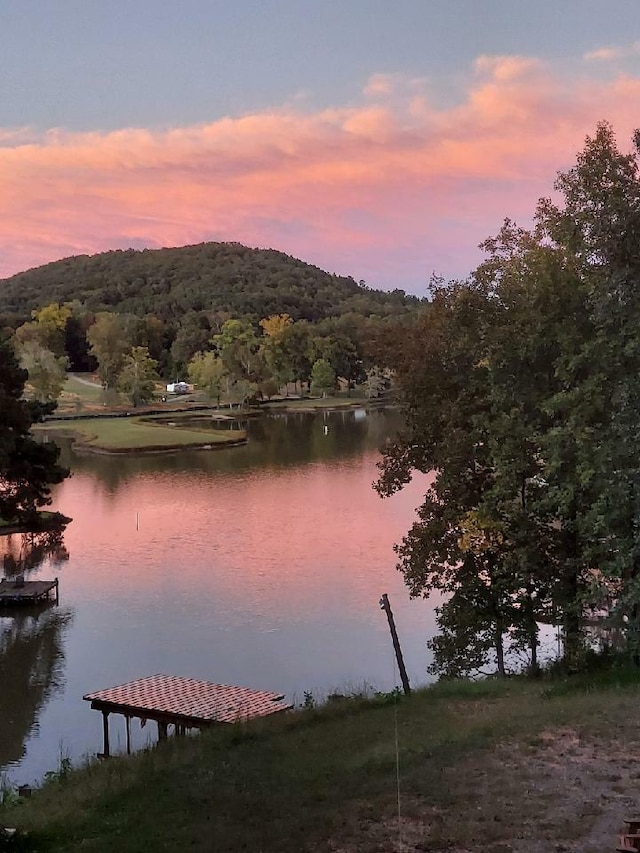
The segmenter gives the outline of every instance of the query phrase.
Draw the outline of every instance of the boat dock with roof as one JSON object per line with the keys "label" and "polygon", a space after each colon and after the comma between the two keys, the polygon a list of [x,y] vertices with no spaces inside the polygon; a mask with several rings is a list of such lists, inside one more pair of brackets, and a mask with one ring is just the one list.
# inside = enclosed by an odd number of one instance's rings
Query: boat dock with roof
{"label": "boat dock with roof", "polygon": [[114,687],[87,693],[82,699],[91,702],[91,708],[102,712],[104,744],[102,756],[107,758],[110,753],[108,714],[115,713],[125,716],[127,753],[131,753],[130,721],[132,717],[143,721],[152,720],[157,723],[159,740],[166,739],[169,725],[174,725],[175,735],[183,735],[189,727],[201,729],[220,723],[234,723],[289,710],[294,706],[284,701],[284,694],[255,690],[243,687],[223,685],[184,677],[162,675],[152,675]]}

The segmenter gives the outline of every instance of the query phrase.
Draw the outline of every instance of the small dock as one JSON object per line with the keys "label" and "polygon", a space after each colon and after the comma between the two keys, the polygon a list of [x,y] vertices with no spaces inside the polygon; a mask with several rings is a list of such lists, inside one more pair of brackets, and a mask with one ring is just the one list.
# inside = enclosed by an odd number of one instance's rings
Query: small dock
{"label": "small dock", "polygon": [[102,712],[104,742],[103,757],[108,757],[110,753],[108,716],[111,712],[125,716],[127,754],[131,753],[130,718],[138,718],[143,721],[152,720],[158,724],[158,740],[164,740],[167,736],[169,725],[173,725],[175,735],[184,735],[187,729],[194,728],[200,729],[217,724],[231,724],[290,710],[294,706],[284,701],[284,694],[255,690],[243,687],[223,685],[189,678],[159,674],[142,678],[114,687],[87,693],[82,699],[91,702],[91,708]]}
{"label": "small dock", "polygon": [[57,605],[59,601],[59,585],[58,578],[47,581],[26,581],[19,577],[13,580],[9,580],[4,578],[0,580],[0,607],[27,604],[39,603],[51,600],[52,594]]}

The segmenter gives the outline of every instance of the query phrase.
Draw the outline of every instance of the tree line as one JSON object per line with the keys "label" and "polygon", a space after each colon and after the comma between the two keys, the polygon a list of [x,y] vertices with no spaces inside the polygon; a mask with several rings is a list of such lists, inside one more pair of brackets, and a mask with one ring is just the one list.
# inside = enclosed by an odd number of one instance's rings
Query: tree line
{"label": "tree line", "polygon": [[110,252],[90,257],[70,258],[22,273],[0,283],[0,325],[14,339],[22,364],[29,372],[29,383],[39,400],[54,400],[61,389],[66,371],[99,373],[107,398],[124,391],[134,406],[150,398],[155,382],[190,378],[216,397],[223,386],[228,397],[242,401],[252,395],[269,395],[293,382],[327,393],[341,377],[349,386],[367,379],[371,389],[384,383],[383,371],[372,371],[370,342],[378,328],[393,318],[420,310],[421,301],[398,290],[388,293],[373,290],[350,278],[335,276],[276,251],[252,249],[237,244],[210,243],[176,249]]}
{"label": "tree line", "polygon": [[530,672],[540,670],[540,626],[546,623],[561,628],[563,665],[571,669],[583,667],[595,644],[589,625],[606,625],[606,645],[620,641],[635,660],[640,660],[640,268],[640,133],[635,134],[633,154],[620,153],[611,127],[603,122],[588,139],[574,166],[557,177],[555,200],[541,199],[530,231],[506,220],[498,235],[482,244],[487,257],[464,282],[434,282],[431,302],[415,324],[387,335],[384,349],[395,372],[406,414],[406,430],[386,450],[377,487],[384,496],[401,489],[417,471],[431,477],[415,523],[398,547],[399,567],[413,596],[442,596],[437,611],[439,635],[431,642],[434,672],[448,677],[495,671],[504,676],[523,654]]}
{"label": "tree line", "polygon": [[11,336],[23,368],[28,371],[30,387],[35,398],[45,402],[58,400],[68,370],[97,371],[103,388],[104,402],[115,403],[120,393],[126,394],[134,407],[152,400],[162,376],[170,378],[166,365],[171,364],[174,379],[188,379],[220,404],[221,397],[241,405],[252,397],[270,397],[295,384],[300,394],[303,389],[325,395],[336,389],[339,378],[345,383],[348,393],[356,383],[366,382],[369,396],[378,396],[388,385],[388,376],[374,362],[372,345],[385,321],[353,315],[312,323],[294,320],[286,313],[263,318],[256,325],[248,318],[218,318],[219,324],[215,331],[207,324],[184,322],[170,347],[165,326],[158,318],[148,315],[140,319],[131,314],[111,312],[89,312],[82,303],[52,303],[32,312],[32,319],[19,326]]}

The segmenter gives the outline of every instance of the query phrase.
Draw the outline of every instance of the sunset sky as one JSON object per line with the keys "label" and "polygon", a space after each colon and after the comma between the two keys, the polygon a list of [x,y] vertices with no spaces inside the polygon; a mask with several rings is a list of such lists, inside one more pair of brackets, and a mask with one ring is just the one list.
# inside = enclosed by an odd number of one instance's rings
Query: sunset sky
{"label": "sunset sky", "polygon": [[378,288],[400,287],[422,295],[432,272],[447,278],[465,276],[482,258],[476,244],[496,231],[506,215],[526,226],[541,195],[551,194],[555,172],[569,166],[600,119],[612,123],[622,150],[629,150],[632,129],[640,124],[640,0],[286,0],[0,0],[0,277],[62,257],[114,249],[172,246],[223,239],[276,249]]}

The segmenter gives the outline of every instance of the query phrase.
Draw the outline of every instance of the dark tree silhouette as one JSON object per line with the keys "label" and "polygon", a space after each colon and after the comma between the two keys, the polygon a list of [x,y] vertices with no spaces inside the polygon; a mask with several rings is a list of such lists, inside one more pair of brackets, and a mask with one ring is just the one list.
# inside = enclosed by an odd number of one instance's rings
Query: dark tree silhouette
{"label": "dark tree silhouette", "polygon": [[30,433],[32,425],[54,407],[27,401],[22,397],[28,373],[21,369],[13,350],[7,342],[0,340],[0,520],[28,525],[36,521],[38,509],[50,503],[50,486],[60,482],[68,475],[69,471],[58,464],[59,448],[53,443],[42,444],[36,441]]}

